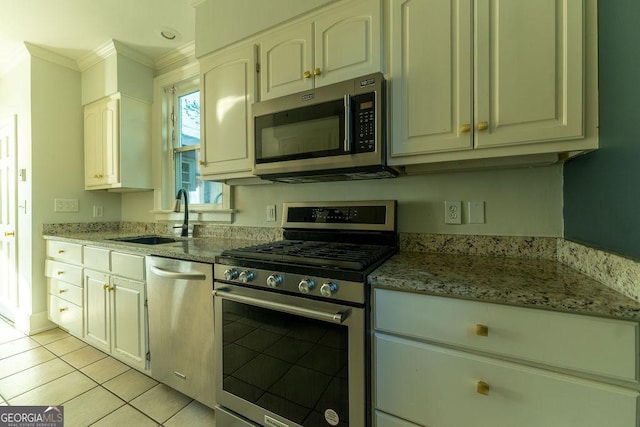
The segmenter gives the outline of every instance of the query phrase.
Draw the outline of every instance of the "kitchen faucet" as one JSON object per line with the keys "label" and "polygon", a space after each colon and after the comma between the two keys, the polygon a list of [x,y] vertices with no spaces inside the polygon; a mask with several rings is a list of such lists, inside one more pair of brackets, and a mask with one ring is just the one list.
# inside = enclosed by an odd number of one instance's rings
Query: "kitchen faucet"
{"label": "kitchen faucet", "polygon": [[[188,192],[184,189],[180,189],[177,194],[175,203],[174,208],[174,212],[181,212],[181,196],[184,196],[185,209],[184,210],[184,219],[183,223],[181,227],[182,231],[181,232],[181,237],[188,237],[188,233],[189,229],[188,224]],[[173,228],[180,228],[180,226],[176,226],[178,227]]]}

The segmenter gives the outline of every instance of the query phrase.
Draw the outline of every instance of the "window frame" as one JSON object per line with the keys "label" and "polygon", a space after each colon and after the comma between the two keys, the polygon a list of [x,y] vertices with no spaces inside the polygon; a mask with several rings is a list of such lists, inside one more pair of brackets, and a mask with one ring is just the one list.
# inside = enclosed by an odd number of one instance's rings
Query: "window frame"
{"label": "window frame", "polygon": [[[154,104],[153,115],[154,131],[152,136],[154,141],[153,150],[154,164],[158,166],[154,170],[154,213],[157,220],[182,220],[184,213],[176,213],[172,211],[178,189],[175,188],[174,144],[172,138],[171,107],[177,101],[177,97],[170,88],[176,87],[176,95],[183,88],[190,88],[201,92],[198,63],[193,63],[154,78]],[[196,222],[214,222],[229,223],[233,222],[233,213],[230,186],[221,182],[222,188],[222,203],[189,204],[189,220]],[[199,149],[202,154],[202,140]]]}

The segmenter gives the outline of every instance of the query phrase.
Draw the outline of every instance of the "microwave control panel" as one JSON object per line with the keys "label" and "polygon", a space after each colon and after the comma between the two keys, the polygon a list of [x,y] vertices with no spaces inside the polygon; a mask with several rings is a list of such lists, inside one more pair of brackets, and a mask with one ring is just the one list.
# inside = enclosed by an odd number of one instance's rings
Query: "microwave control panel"
{"label": "microwave control panel", "polygon": [[352,103],[355,107],[354,121],[356,122],[354,128],[354,145],[353,149],[355,153],[374,152],[375,150],[376,126],[375,93],[371,92],[366,94],[358,95],[353,97]]}

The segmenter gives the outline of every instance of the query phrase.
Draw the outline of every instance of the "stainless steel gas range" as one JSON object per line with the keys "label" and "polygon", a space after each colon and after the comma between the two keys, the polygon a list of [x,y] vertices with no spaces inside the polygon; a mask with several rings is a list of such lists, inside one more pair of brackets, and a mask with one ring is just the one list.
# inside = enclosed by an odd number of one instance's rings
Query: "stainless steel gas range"
{"label": "stainless steel gas range", "polygon": [[215,315],[217,424],[221,426],[318,427],[325,426],[362,427],[370,424],[370,380],[369,293],[367,275],[397,251],[396,201],[285,203],[283,209],[284,240],[260,245],[226,251],[216,258],[214,270],[214,303]]}

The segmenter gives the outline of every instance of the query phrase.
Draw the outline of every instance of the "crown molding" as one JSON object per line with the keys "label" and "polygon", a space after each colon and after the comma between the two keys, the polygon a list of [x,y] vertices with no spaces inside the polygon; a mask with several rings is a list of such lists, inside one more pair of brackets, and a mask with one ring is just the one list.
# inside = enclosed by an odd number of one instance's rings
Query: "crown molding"
{"label": "crown molding", "polygon": [[117,40],[109,40],[109,41],[90,52],[77,60],[79,71],[84,71],[109,57],[114,54],[119,54],[131,59],[148,67],[154,69],[155,65],[153,61],[147,56],[137,51],[123,43]]}
{"label": "crown molding", "polygon": [[191,59],[195,60],[195,42],[193,41],[182,46],[172,50],[160,57],[156,60],[154,65],[156,70],[162,70],[167,68],[175,64],[185,61],[190,62]]}
{"label": "crown molding", "polygon": [[73,70],[75,71],[79,71],[76,61],[43,48],[32,44],[27,42],[24,43],[26,49],[31,56],[39,58],[53,63]]}
{"label": "crown molding", "polygon": [[195,8],[196,7],[205,2],[207,1],[205,0],[190,0],[190,5]]}

